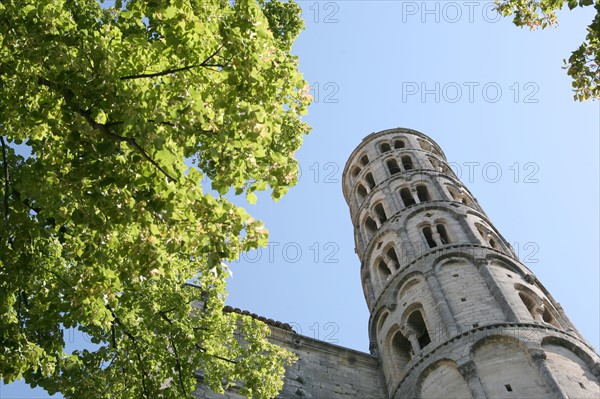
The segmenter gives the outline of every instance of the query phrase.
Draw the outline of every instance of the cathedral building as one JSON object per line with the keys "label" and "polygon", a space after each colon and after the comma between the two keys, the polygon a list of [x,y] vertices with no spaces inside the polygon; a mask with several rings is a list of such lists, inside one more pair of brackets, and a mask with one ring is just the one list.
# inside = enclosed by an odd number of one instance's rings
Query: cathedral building
{"label": "cathedral building", "polygon": [[[523,264],[469,191],[454,174],[439,146],[427,136],[414,130],[398,128],[369,134],[351,154],[343,173],[343,191],[353,223],[356,251],[361,263],[360,276],[370,316],[368,328],[370,355],[297,334],[287,325],[268,320],[274,342],[296,353],[299,360],[288,368],[280,398],[313,398],[326,399],[349,398],[546,398],[567,399],[600,398],[600,358],[572,324],[561,307],[527,267]],[[220,396],[212,393],[202,383],[199,375],[198,397],[219,398],[239,398],[235,390]]]}

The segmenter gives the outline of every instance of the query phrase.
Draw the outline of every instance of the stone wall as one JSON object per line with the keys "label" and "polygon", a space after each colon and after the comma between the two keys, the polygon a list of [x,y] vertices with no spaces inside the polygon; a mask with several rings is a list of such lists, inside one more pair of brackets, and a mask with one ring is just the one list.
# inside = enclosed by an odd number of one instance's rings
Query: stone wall
{"label": "stone wall", "polygon": [[[299,360],[288,368],[284,380],[284,386],[277,398],[286,399],[314,398],[325,399],[359,398],[364,399],[385,399],[387,396],[379,363],[377,358],[368,354],[310,338],[271,325],[272,332],[271,341],[295,353]],[[199,398],[218,399],[228,398],[233,399],[243,398],[234,389],[222,395],[216,394],[203,385],[199,375],[199,383],[194,395]]]}

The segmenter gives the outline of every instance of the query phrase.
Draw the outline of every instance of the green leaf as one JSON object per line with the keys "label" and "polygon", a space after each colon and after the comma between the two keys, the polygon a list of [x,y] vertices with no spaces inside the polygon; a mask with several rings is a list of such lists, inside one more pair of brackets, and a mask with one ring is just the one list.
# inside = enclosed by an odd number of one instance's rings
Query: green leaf
{"label": "green leaf", "polygon": [[247,201],[251,204],[255,204],[257,200],[257,195],[252,192],[247,192],[246,197]]}

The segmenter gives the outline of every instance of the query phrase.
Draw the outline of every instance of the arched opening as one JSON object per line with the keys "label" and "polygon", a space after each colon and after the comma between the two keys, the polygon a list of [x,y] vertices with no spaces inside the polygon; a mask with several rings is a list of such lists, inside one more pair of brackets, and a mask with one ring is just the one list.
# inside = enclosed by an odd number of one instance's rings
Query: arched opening
{"label": "arched opening", "polygon": [[417,194],[418,198],[420,202],[431,201],[431,197],[425,185],[418,185],[416,186]]}
{"label": "arched opening", "polygon": [[391,148],[389,144],[387,143],[384,143],[380,144],[380,149],[381,153],[385,153],[386,152],[391,151]]}
{"label": "arched opening", "polygon": [[376,185],[373,177],[371,173],[369,173],[365,175],[365,179],[367,183],[368,184],[370,189],[373,189],[375,186]]}
{"label": "arched opening", "polygon": [[405,144],[403,140],[398,139],[394,141],[394,148],[396,149],[400,149],[405,148]]}
{"label": "arched opening", "polygon": [[418,310],[416,310],[408,316],[407,322],[408,326],[414,331],[416,335],[421,349],[425,348],[431,341],[430,337],[427,330],[426,325],[423,318],[421,312]]}
{"label": "arched opening", "polygon": [[437,244],[433,238],[433,235],[432,230],[430,226],[426,226],[422,228],[422,231],[427,243],[430,248],[433,248],[437,246]]}
{"label": "arched opening", "polygon": [[380,278],[381,283],[383,289],[383,286],[390,276],[391,276],[392,272],[384,260],[380,260],[378,264],[378,271]]}
{"label": "arched opening", "polygon": [[446,185],[446,188],[451,197],[452,200],[458,202],[459,202],[460,196],[457,190],[453,187],[449,185]]}
{"label": "arched opening", "polygon": [[366,197],[368,193],[365,187],[361,184],[359,184],[357,188],[357,195],[359,204],[363,202]]}
{"label": "arched opening", "polygon": [[407,207],[416,203],[409,188],[405,187],[400,190],[400,195],[405,207]]}
{"label": "arched opening", "polygon": [[441,171],[440,165],[439,161],[432,157],[428,157],[428,159],[431,165],[432,165],[432,169],[437,171]]}
{"label": "arched opening", "polygon": [[476,227],[479,233],[485,242],[491,247],[495,249],[498,249],[498,242],[494,234],[489,231],[488,229],[483,226],[479,224],[476,224]]}
{"label": "arched opening", "polygon": [[369,238],[376,232],[377,228],[377,226],[375,222],[371,217],[367,217],[365,221],[365,227],[368,234]]}
{"label": "arched opening", "polygon": [[379,203],[374,207],[375,213],[376,213],[378,218],[379,218],[380,224],[383,224],[387,219],[385,211],[382,204],[380,203]]}
{"label": "arched opening", "polygon": [[431,152],[438,156],[438,157],[443,158],[442,154],[440,152],[436,147],[432,145],[431,150]]}
{"label": "arched opening", "polygon": [[380,317],[377,324],[377,331],[381,331],[382,328],[389,315],[389,311],[385,311]]}
{"label": "arched opening", "polygon": [[369,162],[369,159],[367,155],[366,154],[364,155],[360,158],[360,162],[362,166],[366,166]]}
{"label": "arched opening", "polygon": [[391,352],[393,356],[393,361],[396,365],[400,371],[403,371],[408,363],[409,363],[412,357],[411,345],[409,341],[398,331],[393,337],[391,343]]}
{"label": "arched opening", "polygon": [[439,223],[436,226],[436,230],[438,233],[440,237],[440,240],[442,244],[446,244],[450,243],[450,240],[445,227],[443,224]]}
{"label": "arched opening", "polygon": [[535,314],[535,310],[537,306],[536,303],[533,298],[521,291],[519,291],[518,295],[526,307],[532,317],[532,318],[536,319]]}
{"label": "arched opening", "polygon": [[406,155],[401,158],[403,169],[406,171],[414,169],[413,163],[411,157],[407,155]]}
{"label": "arched opening", "polygon": [[351,170],[351,176],[353,181],[355,181],[357,177],[360,172],[361,169],[358,166],[354,166]]}
{"label": "arched opening", "polygon": [[399,264],[399,261],[395,250],[394,247],[390,247],[386,252],[386,256],[394,262],[394,267],[396,270]]}
{"label": "arched opening", "polygon": [[546,323],[553,325],[558,328],[560,328],[560,326],[548,308],[548,306],[545,306],[544,311],[542,315],[542,320]]}
{"label": "arched opening", "polygon": [[386,161],[386,164],[390,174],[393,175],[401,172],[401,170],[396,160],[394,159],[390,159]]}

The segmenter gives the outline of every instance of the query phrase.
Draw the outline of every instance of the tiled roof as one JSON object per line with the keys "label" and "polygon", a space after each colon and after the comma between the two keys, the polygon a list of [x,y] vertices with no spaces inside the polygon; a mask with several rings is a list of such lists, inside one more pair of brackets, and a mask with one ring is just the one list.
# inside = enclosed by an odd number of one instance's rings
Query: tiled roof
{"label": "tiled roof", "polygon": [[261,316],[250,312],[246,310],[242,310],[238,308],[234,308],[230,306],[225,306],[223,309],[224,312],[237,313],[242,315],[246,315],[263,322],[271,326],[277,327],[284,330],[289,331],[293,331],[293,330],[290,324],[278,321]]}

